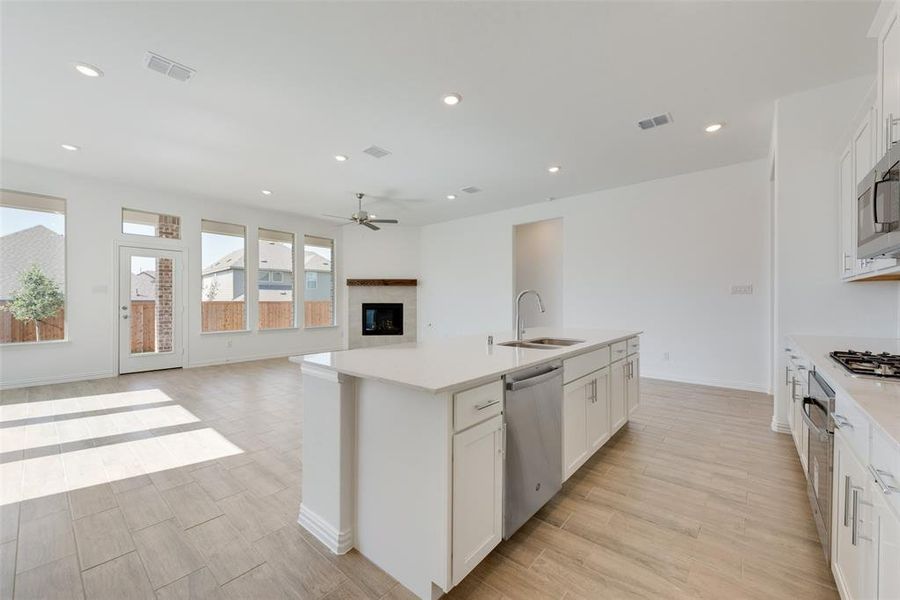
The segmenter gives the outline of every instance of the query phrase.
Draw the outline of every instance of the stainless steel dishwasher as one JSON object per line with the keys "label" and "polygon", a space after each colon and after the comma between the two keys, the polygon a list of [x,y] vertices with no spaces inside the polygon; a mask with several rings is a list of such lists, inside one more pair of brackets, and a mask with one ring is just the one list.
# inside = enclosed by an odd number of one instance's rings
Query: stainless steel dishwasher
{"label": "stainless steel dishwasher", "polygon": [[505,479],[505,504],[503,536],[506,540],[562,488],[562,429],[563,369],[560,362],[545,364],[506,376],[505,397],[506,450]]}

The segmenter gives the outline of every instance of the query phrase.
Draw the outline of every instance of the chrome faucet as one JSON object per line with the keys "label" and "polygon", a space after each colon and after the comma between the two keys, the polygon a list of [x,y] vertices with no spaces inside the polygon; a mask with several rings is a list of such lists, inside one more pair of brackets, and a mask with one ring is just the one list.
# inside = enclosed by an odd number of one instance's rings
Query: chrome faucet
{"label": "chrome faucet", "polygon": [[516,340],[521,341],[525,332],[524,320],[520,318],[521,301],[524,296],[532,292],[536,296],[539,308],[541,313],[546,312],[540,295],[536,290],[528,289],[520,292],[516,299],[516,311],[515,315],[516,331]]}

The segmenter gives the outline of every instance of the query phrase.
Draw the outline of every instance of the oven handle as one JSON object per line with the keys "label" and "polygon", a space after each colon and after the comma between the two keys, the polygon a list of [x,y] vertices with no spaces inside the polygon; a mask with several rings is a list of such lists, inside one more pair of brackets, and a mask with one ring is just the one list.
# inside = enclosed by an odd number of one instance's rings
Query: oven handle
{"label": "oven handle", "polygon": [[803,405],[801,408],[801,414],[804,421],[810,430],[816,432],[819,438],[824,441],[828,435],[833,435],[833,432],[831,432],[826,429],[822,429],[813,423],[806,410],[806,404],[815,404],[821,408],[821,404],[813,398],[809,397],[803,397]]}

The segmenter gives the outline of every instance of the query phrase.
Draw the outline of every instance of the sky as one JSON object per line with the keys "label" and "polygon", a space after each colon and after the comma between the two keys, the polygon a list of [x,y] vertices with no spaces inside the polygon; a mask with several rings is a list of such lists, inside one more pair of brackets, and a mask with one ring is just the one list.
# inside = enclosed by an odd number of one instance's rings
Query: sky
{"label": "sky", "polygon": [[46,212],[41,212],[4,207],[0,207],[0,235],[4,235],[29,228],[38,225],[43,225],[57,233],[61,234],[65,234],[65,219],[64,215]]}

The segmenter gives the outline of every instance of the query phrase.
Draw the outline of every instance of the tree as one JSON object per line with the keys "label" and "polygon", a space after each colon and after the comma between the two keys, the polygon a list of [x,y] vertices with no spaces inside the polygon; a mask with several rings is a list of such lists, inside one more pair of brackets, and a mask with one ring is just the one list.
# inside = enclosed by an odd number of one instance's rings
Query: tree
{"label": "tree", "polygon": [[206,299],[209,301],[214,301],[218,295],[219,289],[219,283],[216,275],[214,275],[212,280],[208,286],[206,292]]}
{"label": "tree", "polygon": [[12,296],[10,302],[1,308],[10,312],[14,318],[22,322],[34,322],[37,342],[41,340],[41,323],[57,314],[64,306],[65,298],[60,286],[43,272],[41,268],[36,264],[20,274],[20,287]]}

